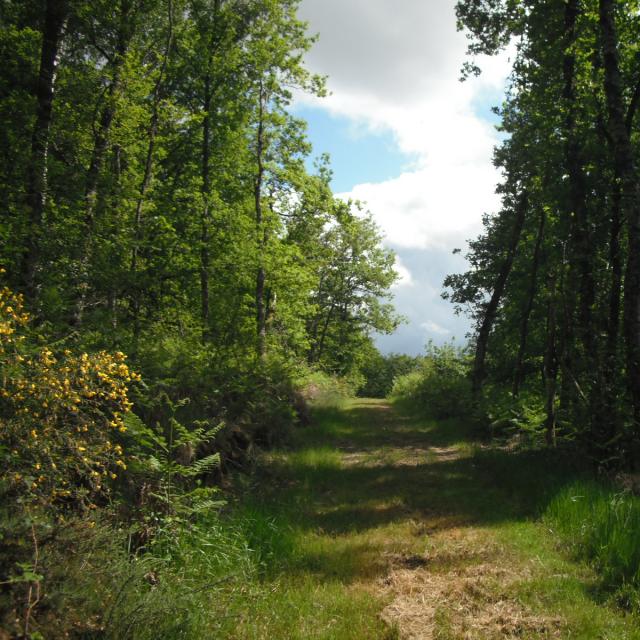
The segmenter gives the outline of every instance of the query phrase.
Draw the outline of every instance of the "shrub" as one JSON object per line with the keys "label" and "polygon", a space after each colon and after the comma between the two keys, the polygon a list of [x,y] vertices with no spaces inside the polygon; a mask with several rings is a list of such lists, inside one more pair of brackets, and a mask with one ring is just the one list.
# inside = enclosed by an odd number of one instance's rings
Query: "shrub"
{"label": "shrub", "polygon": [[[522,444],[533,445],[544,443],[546,413],[544,403],[544,399],[540,394],[524,389],[516,396],[509,390],[498,385],[492,386],[487,385],[484,390],[484,395],[476,410],[476,415],[483,427],[487,425],[492,437],[505,438],[518,437]],[[563,430],[559,435],[568,436]]]}
{"label": "shrub", "polygon": [[305,401],[314,406],[319,407],[333,407],[341,405],[345,400],[353,395],[354,389],[348,380],[319,371],[306,368],[302,368],[295,378],[294,383]]}
{"label": "shrub", "polygon": [[126,468],[125,455],[119,439],[126,430],[124,418],[131,409],[127,386],[130,382],[140,378],[125,363],[126,356],[121,353],[73,354],[69,349],[55,355],[48,346],[29,352],[26,335],[29,319],[23,310],[21,298],[4,288],[0,293],[0,425],[3,435],[0,457],[5,473],[0,489],[3,501],[13,500],[24,506],[34,504],[47,509],[88,509],[106,497],[117,474]]}
{"label": "shrub", "polygon": [[419,366],[420,358],[402,354],[395,354],[383,355],[376,351],[367,361],[362,368],[362,372],[365,378],[365,383],[358,391],[359,396],[364,397],[385,398],[391,393],[395,380],[416,370]]}
{"label": "shrub", "polygon": [[0,428],[2,435],[0,458],[4,473],[0,482],[0,538],[3,542],[0,557],[0,580],[3,586],[0,601],[0,620],[17,626],[15,632],[32,638],[30,625],[45,597],[42,557],[65,529],[67,520],[84,519],[83,528],[95,527],[95,518],[86,518],[100,506],[107,504],[117,477],[128,468],[122,441],[126,430],[125,421],[133,406],[128,397],[128,385],[140,377],[130,370],[122,353],[73,354],[69,349],[55,353],[49,346],[34,346],[29,331],[29,315],[24,311],[22,297],[4,287],[0,292]]}
{"label": "shrub", "polygon": [[468,373],[468,357],[464,350],[448,345],[439,348],[430,343],[427,348],[427,353],[416,371],[401,376],[395,380],[391,395],[395,399],[408,402],[431,417],[442,419],[464,416],[468,413],[471,405],[471,388]]}

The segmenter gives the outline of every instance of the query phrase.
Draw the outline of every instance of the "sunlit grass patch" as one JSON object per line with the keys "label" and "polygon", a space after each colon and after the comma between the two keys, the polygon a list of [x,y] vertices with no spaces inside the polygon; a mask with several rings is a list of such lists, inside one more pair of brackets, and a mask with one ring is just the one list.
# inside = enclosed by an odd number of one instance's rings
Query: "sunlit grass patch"
{"label": "sunlit grass patch", "polygon": [[269,588],[257,593],[251,607],[239,615],[229,627],[227,638],[238,640],[306,640],[310,639],[335,640],[360,640],[364,639],[391,640],[396,637],[379,618],[378,613],[384,604],[368,591],[356,587],[348,588],[338,581],[327,580],[320,582],[312,574],[299,577],[284,577]]}
{"label": "sunlit grass patch", "polygon": [[596,572],[559,551],[540,518],[552,499],[584,473],[579,464],[568,463],[561,452],[507,450],[480,443],[469,424],[457,419],[435,421],[393,409],[379,401],[348,401],[340,412],[324,411],[317,415],[315,424],[298,432],[294,445],[271,455],[263,483],[245,513],[252,554],[265,567],[244,596],[251,601],[251,616],[238,604],[238,615],[225,638],[393,638],[414,628],[430,629],[433,638],[486,638],[525,637],[533,640],[565,637],[640,640],[634,616],[621,616],[619,609],[603,600]]}
{"label": "sunlit grass patch", "polygon": [[297,472],[332,470],[340,468],[341,462],[340,453],[331,447],[324,446],[320,447],[308,448],[297,451],[291,452],[288,458],[288,465],[291,470]]}
{"label": "sunlit grass patch", "polygon": [[608,599],[602,588],[601,576],[591,567],[576,561],[567,555],[557,543],[557,537],[549,535],[548,522],[532,521],[515,521],[498,527],[495,532],[499,540],[513,551],[509,562],[520,570],[522,579],[514,585],[513,595],[535,612],[542,613],[555,610],[562,616],[567,636],[588,640],[600,640],[605,637],[614,640],[637,640],[640,636],[640,628],[633,616],[621,616],[616,604]]}

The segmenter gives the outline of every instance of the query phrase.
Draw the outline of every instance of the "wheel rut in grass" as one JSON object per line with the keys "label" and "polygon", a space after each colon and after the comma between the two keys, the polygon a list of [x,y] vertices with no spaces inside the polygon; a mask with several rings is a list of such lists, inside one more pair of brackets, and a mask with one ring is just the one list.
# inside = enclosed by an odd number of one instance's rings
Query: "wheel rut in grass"
{"label": "wheel rut in grass", "polygon": [[[259,490],[266,509],[282,521],[293,540],[281,575],[284,581],[273,587],[294,594],[305,593],[304,599],[315,605],[295,623],[306,625],[304,633],[281,636],[289,638],[339,640],[475,640],[577,638],[581,640],[640,640],[640,625],[602,596],[602,580],[591,567],[574,562],[557,548],[557,541],[539,519],[556,492],[573,481],[571,474],[551,474],[559,459],[547,450],[489,447],[475,438],[466,421],[446,420],[435,421],[415,416],[384,401],[360,399],[337,409],[318,410],[313,425],[298,431],[292,447],[266,455]],[[315,604],[321,593],[330,593],[321,607]],[[279,637],[277,632],[254,637]]]}
{"label": "wheel rut in grass", "polygon": [[325,445],[337,449],[340,461],[332,470],[326,469],[322,484],[327,489],[307,506],[307,515],[316,526],[314,534],[331,537],[347,552],[351,548],[359,566],[353,568],[352,587],[369,591],[385,603],[380,617],[402,638],[420,640],[434,638],[561,638],[562,619],[533,614],[512,595],[514,585],[532,574],[533,569],[515,562],[491,533],[491,524],[505,516],[494,502],[502,498],[474,457],[474,446],[464,425],[451,421],[431,422],[406,416],[383,401],[363,400],[351,403],[342,413],[323,420]]}

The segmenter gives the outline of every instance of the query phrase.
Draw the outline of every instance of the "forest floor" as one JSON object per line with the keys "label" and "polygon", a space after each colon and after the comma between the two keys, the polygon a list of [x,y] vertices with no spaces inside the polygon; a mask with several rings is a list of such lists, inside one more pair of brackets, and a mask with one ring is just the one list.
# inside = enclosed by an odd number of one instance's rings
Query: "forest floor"
{"label": "forest floor", "polygon": [[237,615],[230,637],[284,639],[430,639],[567,638],[611,640],[640,639],[639,621],[614,605],[593,569],[568,557],[541,516],[553,493],[572,478],[567,469],[558,469],[547,453],[491,448],[475,440],[463,422],[421,419],[382,400],[353,400],[340,409],[321,411],[314,424],[298,431],[294,445],[265,455],[261,462],[253,509],[272,518],[276,540],[271,540],[271,569],[265,573],[263,594],[255,599],[250,611]]}

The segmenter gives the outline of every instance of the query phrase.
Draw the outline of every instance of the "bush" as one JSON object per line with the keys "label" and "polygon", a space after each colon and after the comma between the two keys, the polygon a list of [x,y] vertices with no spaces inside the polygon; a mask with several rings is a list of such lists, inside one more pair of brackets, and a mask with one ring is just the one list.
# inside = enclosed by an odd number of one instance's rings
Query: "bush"
{"label": "bush", "polygon": [[[217,514],[210,514],[193,523],[159,534],[148,552],[132,554],[127,543],[127,531],[115,525],[109,514],[103,512],[95,519],[96,525],[90,529],[81,519],[71,519],[57,534],[55,540],[45,541],[39,552],[39,571],[46,576],[38,608],[33,611],[30,628],[30,638],[100,638],[106,640],[143,640],[218,637],[229,632],[236,613],[247,608],[247,600],[252,590],[259,591],[259,578],[263,571],[262,551],[255,552],[245,531],[252,525],[240,520],[228,520]],[[3,629],[14,630],[15,637],[22,637],[22,625],[13,626],[13,620],[7,619]],[[20,603],[15,612],[22,618],[24,606]],[[275,529],[272,537],[279,538]]]}
{"label": "bush", "polygon": [[[523,445],[535,445],[545,443],[545,427],[546,413],[544,403],[544,398],[539,394],[524,388],[517,397],[511,391],[497,385],[484,387],[484,396],[476,409],[476,416],[483,427],[487,427],[492,437],[509,439],[516,435]],[[569,436],[569,434],[559,430],[559,436]]]}
{"label": "bush", "polygon": [[391,395],[394,399],[406,402],[433,418],[442,419],[458,417],[467,415],[471,407],[471,387],[468,374],[469,364],[465,351],[449,344],[439,348],[429,343],[426,355],[416,371],[401,376],[395,380]]}
{"label": "bush", "polygon": [[3,587],[0,602],[0,621],[20,621],[22,635],[29,638],[31,621],[44,598],[42,552],[66,528],[66,519],[85,518],[85,528],[95,527],[95,519],[87,517],[100,506],[107,504],[117,477],[127,469],[123,438],[126,431],[125,421],[133,406],[128,397],[128,384],[140,378],[125,364],[126,356],[121,353],[74,354],[68,349],[55,354],[49,346],[34,346],[29,331],[29,316],[24,312],[22,297],[5,288],[0,291],[0,427],[3,437],[0,446],[0,462],[4,471],[0,484],[0,538],[3,542],[0,557],[0,580]]}
{"label": "bush", "polygon": [[362,367],[362,372],[365,378],[365,383],[358,391],[358,397],[386,398],[392,391],[395,380],[416,370],[421,359],[402,354],[395,354],[383,355],[376,351]]}
{"label": "bush", "polygon": [[3,435],[0,458],[6,473],[0,488],[2,502],[14,501],[23,506],[32,505],[55,510],[91,508],[106,497],[117,474],[126,468],[123,447],[118,443],[126,429],[124,420],[133,405],[128,398],[128,384],[140,377],[129,370],[123,353],[73,354],[69,349],[55,355],[47,346],[31,352],[25,340],[29,317],[22,311],[22,299],[5,289],[0,292],[0,425]]}
{"label": "bush", "polygon": [[313,406],[326,408],[339,406],[348,398],[353,396],[354,392],[354,388],[350,381],[326,373],[321,371],[305,368],[301,368],[296,377],[294,383],[299,392],[307,403]]}
{"label": "bush", "polygon": [[[44,338],[33,334],[21,297],[4,288],[0,292],[0,462],[5,470],[0,481],[0,628],[15,637],[136,638],[216,637],[233,626],[234,607],[245,609],[249,592],[261,593],[260,579],[268,572],[280,572],[279,558],[287,556],[289,533],[260,510],[246,508],[230,518],[221,517],[217,466],[228,460],[242,465],[253,444],[268,446],[287,438],[306,404],[305,391],[316,400],[345,396],[352,390],[336,379],[289,366],[275,356],[261,361],[216,357],[215,347],[190,340],[186,349],[171,339],[140,345],[138,356],[147,376],[144,381],[128,367],[124,353],[87,353],[44,345]],[[242,458],[232,460],[240,443]]]}

